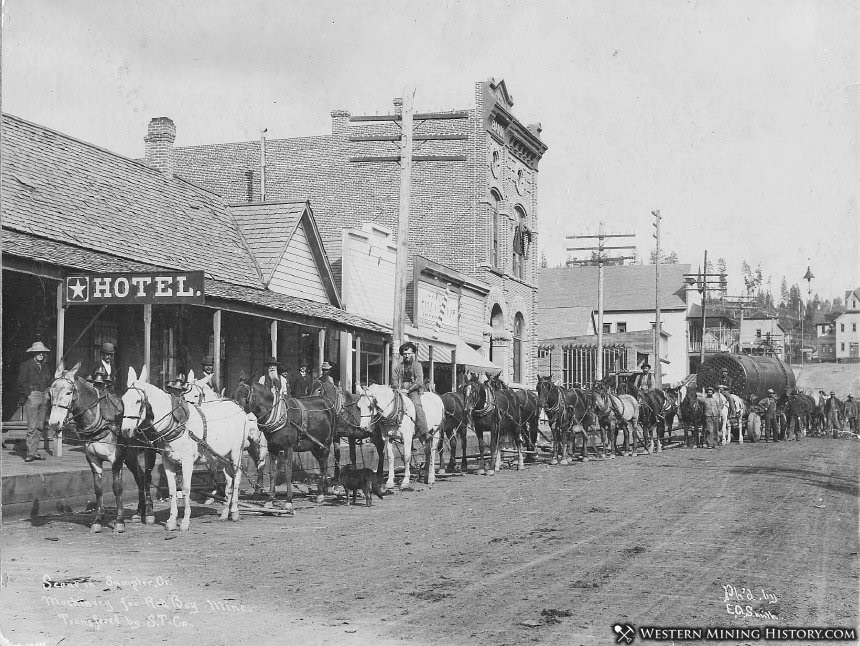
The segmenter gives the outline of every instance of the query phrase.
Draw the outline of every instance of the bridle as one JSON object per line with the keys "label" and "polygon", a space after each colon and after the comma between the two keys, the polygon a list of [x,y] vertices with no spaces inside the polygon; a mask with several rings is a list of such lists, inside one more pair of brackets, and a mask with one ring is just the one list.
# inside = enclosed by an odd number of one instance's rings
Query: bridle
{"label": "bridle", "polygon": [[185,428],[185,424],[169,424],[164,431],[154,437],[150,437],[146,430],[156,431],[156,425],[174,414],[176,409],[172,408],[158,420],[154,420],[154,414],[145,390],[136,386],[130,386],[126,392],[135,391],[140,394],[140,402],[137,415],[130,415],[123,411],[123,420],[130,419],[135,421],[135,430],[139,430],[150,445],[154,446],[160,442],[171,442],[181,435]]}
{"label": "bridle", "polygon": [[[101,427],[104,421],[99,404],[104,397],[101,393],[93,403],[88,406],[78,413],[74,415],[71,411],[72,404],[78,399],[78,391],[74,381],[65,377],[59,377],[54,380],[54,384],[58,381],[63,381],[70,385],[71,396],[68,407],[59,403],[52,403],[55,407],[66,411],[66,419],[71,417],[77,427],[78,418],[82,417],[89,411],[94,409],[95,413],[95,419],[91,424],[84,428],[77,431],[85,440],[87,435],[96,431]],[[106,432],[100,437],[95,439],[100,439],[109,433],[111,429],[107,428]]]}

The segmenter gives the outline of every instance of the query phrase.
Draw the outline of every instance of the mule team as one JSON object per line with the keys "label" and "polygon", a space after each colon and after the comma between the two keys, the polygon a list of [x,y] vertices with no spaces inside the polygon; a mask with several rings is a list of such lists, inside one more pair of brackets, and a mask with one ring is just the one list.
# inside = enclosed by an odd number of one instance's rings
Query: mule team
{"label": "mule team", "polygon": [[[187,389],[180,395],[167,393],[149,383],[145,367],[139,375],[130,367],[125,392],[121,399],[78,376],[78,365],[68,371],[60,364],[50,388],[51,409],[48,424],[55,430],[65,423],[86,447],[86,456],[93,471],[97,512],[90,531],[101,531],[103,521],[102,462],[111,463],[117,510],[114,532],[123,532],[122,465],[127,464],[138,486],[139,498],[136,516],[147,523],[154,523],[150,486],[156,451],[161,454],[170,496],[170,514],[165,528],[177,529],[178,511],[176,474],[181,471],[185,512],[178,529],[189,529],[191,474],[198,459],[223,474],[225,483],[223,519],[239,520],[238,497],[243,452],[247,449],[260,474],[266,458],[282,459],[286,470],[286,511],[292,508],[292,465],[294,452],[310,452],[318,462],[320,473],[317,501],[321,503],[328,492],[328,459],[333,446],[337,479],[340,467],[340,440],[349,440],[351,464],[356,464],[355,443],[367,439],[378,449],[377,477],[383,476],[384,454],[388,455],[387,487],[395,487],[395,446],[402,446],[404,473],[399,487],[407,490],[411,484],[412,448],[416,430],[416,407],[403,391],[384,385],[372,385],[354,394],[339,390],[334,400],[323,395],[295,398],[264,383],[242,379],[230,399],[223,399],[210,388],[211,373],[196,381],[190,372]],[[580,459],[587,460],[589,444],[597,456],[633,455],[640,445],[648,453],[661,450],[676,418],[682,423],[685,446],[702,446],[704,438],[699,431],[705,426],[706,396],[688,387],[640,390],[634,386],[614,388],[607,382],[597,382],[591,389],[562,387],[547,377],[539,377],[535,391],[509,387],[496,375],[481,381],[472,377],[456,391],[441,396],[429,391],[419,395],[429,431],[419,439],[423,449],[426,482],[434,483],[436,454],[441,458],[444,439],[450,444],[449,470],[455,470],[457,438],[462,446],[460,468],[465,472],[467,429],[472,428],[478,442],[478,473],[492,475],[501,467],[502,444],[509,442],[519,470],[537,454],[540,411],[544,411],[552,433],[551,464],[566,464],[576,451],[576,437],[580,437]],[[738,429],[741,443],[745,402],[725,390],[715,394],[720,418],[715,426],[716,443],[728,444],[732,427]],[[788,393],[773,401],[799,437],[801,423],[812,429],[817,409],[801,395]],[[756,440],[755,424],[759,408],[749,410],[750,439]],[[274,498],[275,477],[270,478],[270,494]],[[485,436],[491,437],[486,463]],[[618,448],[618,433],[623,432],[623,446]],[[600,450],[593,438],[601,436]],[[137,456],[144,454],[143,470]]]}

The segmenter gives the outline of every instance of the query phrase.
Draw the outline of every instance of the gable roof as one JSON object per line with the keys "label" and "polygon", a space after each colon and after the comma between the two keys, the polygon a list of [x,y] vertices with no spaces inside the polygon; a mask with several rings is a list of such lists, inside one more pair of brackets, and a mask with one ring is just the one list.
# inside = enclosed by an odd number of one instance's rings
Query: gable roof
{"label": "gable roof", "polygon": [[593,334],[595,328],[593,308],[585,306],[573,306],[571,307],[559,307],[544,309],[538,308],[537,327],[538,339],[543,340]]}
{"label": "gable roof", "polygon": [[[560,307],[584,306],[594,309],[598,308],[598,266],[544,268],[540,270],[538,280],[538,306],[542,311]],[[655,265],[650,265],[604,266],[604,311],[653,311],[655,307]],[[660,307],[666,310],[686,310],[686,282],[683,274],[690,272],[690,266],[686,264],[660,265],[661,282]]]}
{"label": "gable roof", "polygon": [[341,300],[334,283],[330,265],[324,248],[308,200],[286,200],[282,201],[250,204],[233,204],[230,208],[258,264],[265,284],[269,285],[299,227],[304,225],[309,234],[307,242],[316,264],[316,268],[323,283],[323,287],[330,301],[340,307]]}

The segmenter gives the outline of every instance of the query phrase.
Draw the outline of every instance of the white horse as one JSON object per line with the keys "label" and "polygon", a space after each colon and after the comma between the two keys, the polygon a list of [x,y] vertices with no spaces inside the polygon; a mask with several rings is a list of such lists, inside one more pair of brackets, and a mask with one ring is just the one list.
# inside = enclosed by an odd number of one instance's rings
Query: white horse
{"label": "white horse", "polygon": [[139,378],[133,368],[129,368],[126,393],[122,397],[123,407],[122,434],[130,439],[136,432],[139,438],[161,451],[170,497],[170,514],[166,526],[167,531],[175,530],[178,514],[176,488],[176,468],[181,465],[185,508],[180,530],[189,530],[191,513],[190,500],[192,474],[195,461],[200,458],[221,464],[225,479],[226,504],[220,516],[221,520],[239,520],[238,499],[242,452],[248,438],[248,419],[246,414],[235,402],[219,401],[187,406],[187,419],[182,406],[175,406],[171,396],[148,382],[148,375],[145,366]]}
{"label": "white horse", "polygon": [[746,408],[745,404],[739,396],[731,393],[727,397],[721,393],[718,392],[713,395],[720,403],[720,444],[725,445],[731,443],[731,430],[729,422],[730,406],[729,397],[734,405],[738,421],[739,443],[743,444],[743,437],[744,433],[743,424],[743,418]]}
{"label": "white horse", "polygon": [[[388,475],[386,486],[393,489],[395,482],[394,455],[393,441],[400,438],[403,443],[405,473],[400,485],[400,490],[409,489],[411,480],[411,467],[412,443],[415,432],[415,410],[413,402],[404,394],[386,385],[375,385],[365,388],[363,393],[370,397],[374,408],[374,418],[381,428],[389,463]],[[427,440],[424,445],[427,468],[427,484],[435,484],[435,447],[439,439],[442,422],[444,418],[444,406],[441,398],[434,393],[426,392],[420,396],[429,431]]]}
{"label": "white horse", "polygon": [[[208,402],[219,401],[228,401],[211,388],[210,383],[214,375],[211,373],[196,379],[194,371],[190,369],[186,381],[186,388],[183,393],[184,400],[191,404],[198,405]],[[256,417],[252,414],[247,413],[248,442],[257,444],[258,448],[256,464],[256,478],[255,489],[259,491],[262,487],[262,474],[268,458],[268,443],[265,435],[259,427]],[[203,504],[209,505],[213,504],[215,497],[220,496],[215,488]],[[214,482],[215,466],[210,464]]]}

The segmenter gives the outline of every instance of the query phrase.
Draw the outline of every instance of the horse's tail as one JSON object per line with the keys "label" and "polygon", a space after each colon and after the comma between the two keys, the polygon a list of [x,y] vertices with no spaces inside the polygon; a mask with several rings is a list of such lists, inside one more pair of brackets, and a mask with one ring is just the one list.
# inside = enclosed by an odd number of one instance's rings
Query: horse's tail
{"label": "horse's tail", "polygon": [[375,476],[370,479],[372,491],[375,495],[381,499],[383,499],[383,493],[378,482]]}

